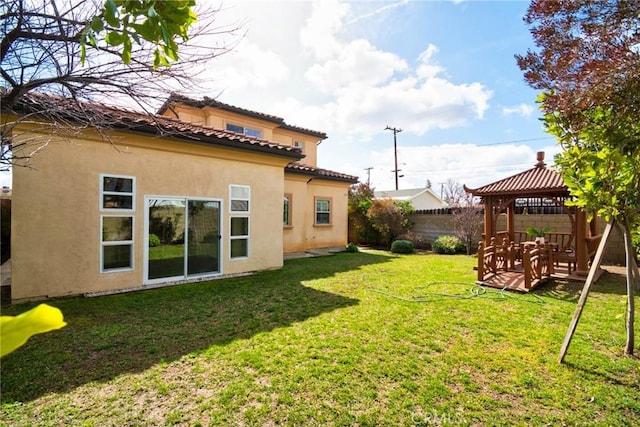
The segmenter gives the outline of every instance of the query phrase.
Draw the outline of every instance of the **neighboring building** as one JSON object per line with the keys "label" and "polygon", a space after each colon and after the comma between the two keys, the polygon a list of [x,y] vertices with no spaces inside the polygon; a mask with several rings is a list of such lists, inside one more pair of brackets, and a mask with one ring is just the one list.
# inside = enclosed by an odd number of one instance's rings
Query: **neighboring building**
{"label": "neighboring building", "polygon": [[[327,137],[324,133],[288,125],[282,119],[209,100],[197,101],[173,95],[155,116],[94,104],[75,104],[67,100],[71,120],[73,110],[80,108],[113,122],[107,140],[88,127],[83,133],[62,135],[57,127],[44,136],[49,144],[32,158],[28,168],[13,168],[12,209],[12,299],[16,300],[131,290],[178,282],[187,282],[282,267],[284,253],[305,251],[313,248],[344,247],[347,240],[347,197],[349,185],[357,181],[356,177],[319,168],[316,164],[316,145]],[[47,131],[32,124],[23,124],[12,133],[15,146],[22,140]]]}
{"label": "neighboring building", "polygon": [[393,190],[379,191],[375,191],[373,195],[377,198],[390,198],[396,201],[411,201],[414,210],[425,210],[447,208],[448,204],[439,197],[429,188],[418,188],[416,189]]}

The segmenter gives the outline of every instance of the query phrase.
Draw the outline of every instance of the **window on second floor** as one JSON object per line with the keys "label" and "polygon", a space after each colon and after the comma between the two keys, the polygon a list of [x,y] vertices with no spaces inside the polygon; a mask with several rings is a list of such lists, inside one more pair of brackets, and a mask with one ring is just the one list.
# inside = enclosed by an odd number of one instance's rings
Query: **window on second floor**
{"label": "window on second floor", "polygon": [[257,138],[261,138],[261,131],[257,129],[241,126],[227,123],[226,126],[226,130],[232,132],[242,134],[248,136]]}

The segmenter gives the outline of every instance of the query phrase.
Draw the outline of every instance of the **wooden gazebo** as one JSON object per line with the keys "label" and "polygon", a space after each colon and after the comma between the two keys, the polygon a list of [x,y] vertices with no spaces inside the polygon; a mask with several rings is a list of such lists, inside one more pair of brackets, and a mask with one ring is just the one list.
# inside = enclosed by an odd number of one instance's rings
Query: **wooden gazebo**
{"label": "wooden gazebo", "polygon": [[[493,248],[497,251],[506,251],[510,248],[518,252],[518,258],[522,261],[523,249],[521,245],[534,238],[529,238],[524,231],[515,229],[516,201],[524,199],[543,199],[562,208],[569,217],[571,224],[571,233],[549,233],[547,242],[556,240],[555,244],[547,246],[555,252],[548,255],[555,261],[546,260],[551,263],[550,274],[554,272],[553,265],[562,261],[567,264],[569,274],[580,277],[588,274],[590,253],[594,252],[599,240],[597,236],[597,225],[594,220],[588,222],[586,213],[579,208],[566,208],[565,201],[571,197],[567,188],[558,172],[547,167],[544,161],[544,152],[537,152],[537,162],[534,167],[517,174],[475,189],[464,187],[465,191],[481,198],[484,208],[484,232],[481,248]],[[496,267],[494,262],[493,270],[515,271],[513,262],[509,263],[507,257],[503,257],[502,264]],[[506,229],[497,231],[498,217],[506,213]],[[479,269],[482,270],[482,260],[479,259]],[[479,271],[479,281],[483,273]],[[557,241],[560,236],[562,241]]]}

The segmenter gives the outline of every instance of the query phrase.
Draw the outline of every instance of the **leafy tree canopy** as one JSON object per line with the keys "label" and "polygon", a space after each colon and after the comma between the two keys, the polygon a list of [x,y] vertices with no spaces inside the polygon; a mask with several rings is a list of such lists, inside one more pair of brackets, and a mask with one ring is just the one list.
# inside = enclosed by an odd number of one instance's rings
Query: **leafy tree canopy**
{"label": "leafy tree canopy", "polygon": [[86,57],[86,43],[96,48],[103,43],[109,46],[117,47],[121,46],[121,58],[125,64],[130,64],[133,45],[132,40],[140,45],[143,39],[155,45],[153,67],[157,68],[161,66],[169,66],[171,61],[178,61],[178,46],[174,38],[179,37],[184,41],[188,40],[188,29],[197,19],[196,15],[192,8],[195,4],[195,0],[173,0],[169,1],[149,0],[107,0],[99,14],[95,15],[90,22],[86,25],[81,34],[81,60],[83,64]]}
{"label": "leafy tree canopy", "polygon": [[583,110],[599,107],[611,110],[611,115],[617,117],[637,117],[640,104],[640,0],[577,0],[565,1],[533,0],[524,19],[529,26],[537,49],[516,57],[518,64],[523,71],[525,79],[533,88],[540,89],[547,94],[542,107],[545,112],[559,112],[574,129],[588,124],[589,117],[582,114]]}
{"label": "leafy tree canopy", "polygon": [[556,159],[571,194],[577,197],[576,203],[589,211],[598,213],[606,218],[636,222],[637,211],[640,203],[638,198],[640,131],[637,121],[640,103],[640,0],[605,0],[596,2],[589,0],[559,1],[533,0],[525,17],[525,22],[530,25],[537,50],[529,50],[525,56],[515,56],[527,82],[533,87],[543,91],[540,101],[547,130],[557,137],[564,150]]}
{"label": "leafy tree canopy", "polygon": [[638,223],[638,212],[640,212],[640,145],[624,143],[629,132],[637,132],[638,124],[614,119],[611,109],[597,108],[584,112],[590,124],[582,127],[579,131],[572,131],[567,120],[556,114],[547,114],[544,119],[548,131],[557,137],[564,149],[556,158],[556,163],[560,166],[565,182],[571,193],[576,199],[572,202],[567,202],[581,207],[588,212],[593,212],[609,221],[613,219],[621,221],[629,221],[630,226]]}

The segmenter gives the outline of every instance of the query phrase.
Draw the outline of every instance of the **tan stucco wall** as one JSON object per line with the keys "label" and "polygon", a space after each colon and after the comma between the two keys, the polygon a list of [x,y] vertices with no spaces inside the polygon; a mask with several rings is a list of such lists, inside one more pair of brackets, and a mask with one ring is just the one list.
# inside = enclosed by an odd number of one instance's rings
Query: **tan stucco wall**
{"label": "tan stucco wall", "polygon": [[[148,195],[198,197],[222,200],[221,218],[222,238],[221,271],[223,275],[282,267],[282,195],[284,191],[284,166],[290,161],[285,158],[203,146],[129,134],[117,134],[117,146],[97,140],[81,140],[53,141],[33,158],[29,168],[13,168],[12,268],[12,297],[17,300],[131,288],[143,285],[144,197]],[[101,173],[136,177],[136,200],[134,216],[134,267],[132,271],[100,273],[100,226],[99,193]],[[229,188],[231,184],[251,186],[250,239],[250,255],[247,259],[229,260]]]}
{"label": "tan stucco wall", "polygon": [[304,252],[307,248],[307,225],[313,215],[313,206],[307,202],[307,181],[309,177],[302,175],[285,173],[285,187],[284,194],[291,194],[290,216],[291,226],[283,226],[283,247],[284,253]]}
{"label": "tan stucco wall", "polygon": [[273,132],[273,141],[283,145],[293,146],[296,141],[301,141],[304,145],[302,150],[305,157],[298,162],[313,166],[317,166],[317,147],[318,139],[307,135],[295,133],[290,131],[284,131],[276,128]]}
{"label": "tan stucco wall", "polygon": [[222,130],[226,129],[227,123],[244,126],[262,131],[262,139],[268,140],[283,145],[293,146],[295,141],[300,141],[304,143],[304,147],[303,152],[305,156],[300,162],[308,165],[317,166],[317,148],[318,138],[302,133],[300,133],[285,129],[280,129],[272,123],[267,121],[262,121],[255,118],[211,107],[207,107],[200,109],[183,105],[175,105],[172,110],[167,110],[163,115],[175,118],[175,113],[178,113],[179,119],[185,121],[207,126]]}
{"label": "tan stucco wall", "polygon": [[[314,248],[341,247],[347,244],[347,223],[348,183],[331,181],[314,178],[309,181],[310,176],[286,173],[285,178],[285,193],[292,194],[292,227],[283,227],[284,253],[300,252]],[[315,225],[315,202],[316,198],[327,198],[331,200],[331,225]]]}

